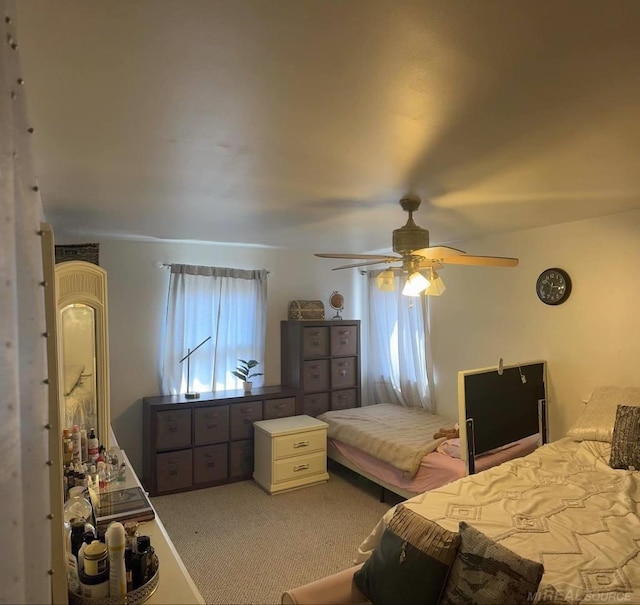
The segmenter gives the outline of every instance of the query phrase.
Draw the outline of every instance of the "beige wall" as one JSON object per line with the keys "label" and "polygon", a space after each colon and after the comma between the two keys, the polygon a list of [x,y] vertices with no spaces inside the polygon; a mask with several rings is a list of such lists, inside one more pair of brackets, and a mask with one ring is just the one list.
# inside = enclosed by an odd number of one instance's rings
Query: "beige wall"
{"label": "beige wall", "polygon": [[[583,401],[597,384],[640,385],[640,315],[637,310],[640,297],[640,210],[629,213],[468,241],[458,246],[469,253],[515,256],[520,258],[519,267],[502,269],[449,266],[442,274],[448,289],[446,293],[432,304],[432,337],[438,408],[441,413],[457,415],[457,370],[497,365],[500,356],[506,364],[538,359],[547,359],[548,369],[551,437],[556,439],[564,435],[583,407]],[[567,302],[555,307],[540,303],[535,292],[535,282],[540,272],[549,267],[560,267],[569,272],[574,288]]]}
{"label": "beige wall", "polygon": [[[265,384],[280,384],[280,321],[286,319],[288,303],[293,299],[323,300],[327,318],[334,314],[327,301],[333,289],[341,291],[345,297],[344,317],[358,318],[359,302],[354,290],[359,288],[363,278],[355,271],[331,272],[332,261],[315,258],[312,253],[288,252],[272,249],[193,244],[133,242],[106,240],[100,242],[100,264],[107,271],[108,289],[111,386],[111,422],[120,444],[126,451],[137,472],[142,473],[142,397],[160,394],[159,367],[160,334],[163,325],[169,275],[169,270],[156,267],[158,262],[222,266],[250,269],[267,269],[270,273],[268,280],[268,310],[266,355],[264,361]],[[57,243],[69,243],[56,236]]]}
{"label": "beige wall", "polygon": [[[515,268],[447,267],[442,274],[448,289],[441,298],[431,298],[433,355],[436,375],[436,397],[439,413],[457,416],[457,370],[496,365],[502,356],[506,364],[542,358],[548,361],[551,437],[560,438],[581,410],[582,402],[597,384],[640,384],[637,367],[640,360],[640,319],[635,309],[640,298],[640,210],[626,214],[456,243],[470,254],[519,256],[521,263]],[[310,253],[255,248],[189,244],[123,242],[108,240],[100,242],[101,265],[107,270],[109,296],[112,423],[120,444],[126,449],[137,471],[141,472],[142,448],[142,397],[159,393],[158,354],[169,273],[156,267],[157,261],[269,269],[267,347],[264,363],[267,384],[278,384],[280,375],[279,321],[286,318],[288,301],[297,298],[324,300],[327,317],[333,315],[327,299],[335,288],[346,296],[345,317],[363,319],[364,278],[356,270],[332,272],[333,262],[316,258]],[[568,302],[555,308],[544,305],[536,297],[534,285],[539,272],[554,265],[566,269],[573,279],[573,291]],[[366,375],[366,330],[363,330],[363,379]],[[60,236],[55,237],[58,243],[66,243]]]}

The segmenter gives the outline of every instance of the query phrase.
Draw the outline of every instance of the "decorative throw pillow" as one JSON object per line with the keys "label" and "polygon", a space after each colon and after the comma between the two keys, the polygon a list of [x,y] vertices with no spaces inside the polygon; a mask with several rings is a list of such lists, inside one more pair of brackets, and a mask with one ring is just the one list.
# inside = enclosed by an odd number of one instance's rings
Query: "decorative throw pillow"
{"label": "decorative throw pillow", "polygon": [[596,441],[611,442],[617,407],[619,405],[640,406],[640,387],[628,387],[602,386],[595,388],[580,416],[569,430],[566,435],[576,441],[591,440]]}
{"label": "decorative throw pillow", "polygon": [[610,466],[615,469],[621,469],[640,470],[640,407],[630,406],[618,405],[616,413],[616,418],[614,427],[611,447]]}
{"label": "decorative throw pillow", "polygon": [[503,604],[517,605],[531,603],[532,595],[536,592],[542,577],[544,569],[542,564],[522,557],[502,545],[495,542],[465,522],[459,524],[461,543],[444,591],[441,605],[490,605]]}
{"label": "decorative throw pillow", "polygon": [[437,524],[421,516],[400,504],[397,508],[382,536],[381,541],[370,557],[354,575],[355,584],[361,592],[377,605],[395,604],[410,605],[426,605],[438,603],[444,586],[460,542],[460,538],[457,533],[446,530]]}

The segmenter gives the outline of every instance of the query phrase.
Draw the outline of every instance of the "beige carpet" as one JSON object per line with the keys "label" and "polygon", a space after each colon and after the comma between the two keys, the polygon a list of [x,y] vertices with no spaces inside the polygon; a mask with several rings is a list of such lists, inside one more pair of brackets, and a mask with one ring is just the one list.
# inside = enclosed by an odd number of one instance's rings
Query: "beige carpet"
{"label": "beige carpet", "polygon": [[190,574],[206,603],[231,605],[279,603],[283,590],[306,583],[351,566],[356,549],[391,504],[379,502],[379,491],[368,482],[341,468],[330,468],[331,479],[326,483],[299,489],[291,492],[270,496],[251,480],[218,487],[153,498],[152,502]]}

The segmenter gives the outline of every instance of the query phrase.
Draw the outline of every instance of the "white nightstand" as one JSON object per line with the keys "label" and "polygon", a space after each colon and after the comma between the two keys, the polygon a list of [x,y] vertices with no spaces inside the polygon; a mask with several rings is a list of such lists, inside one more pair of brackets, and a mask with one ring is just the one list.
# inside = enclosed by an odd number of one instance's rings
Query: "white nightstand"
{"label": "white nightstand", "polygon": [[326,451],[327,427],[326,423],[306,415],[288,417],[254,422],[254,447],[255,457],[253,479],[270,494],[291,490],[329,480]]}

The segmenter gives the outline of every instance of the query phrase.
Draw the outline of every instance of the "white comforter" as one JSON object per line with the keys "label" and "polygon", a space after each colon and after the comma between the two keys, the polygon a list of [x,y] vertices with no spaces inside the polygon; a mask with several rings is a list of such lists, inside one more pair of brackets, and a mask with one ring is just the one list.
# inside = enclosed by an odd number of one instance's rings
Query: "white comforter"
{"label": "white comforter", "polygon": [[409,407],[388,403],[383,403],[362,407],[331,411],[319,415],[318,419],[328,423],[328,437],[355,447],[378,459],[386,462],[404,472],[408,478],[414,477],[424,456],[437,448],[444,438],[434,439],[433,436],[441,427],[454,425],[454,421],[442,416],[430,413],[421,408]]}
{"label": "white comforter", "polygon": [[[538,601],[599,602],[640,603],[640,521],[638,514],[640,499],[640,473],[609,468],[610,443],[589,441],[575,442],[568,438],[541,447],[531,454],[412,498],[404,505],[450,530],[457,531],[459,522],[464,520],[500,543],[527,558],[543,563],[545,571],[537,596]],[[387,521],[394,512],[390,509],[359,548],[357,563],[367,559],[379,541]]]}

